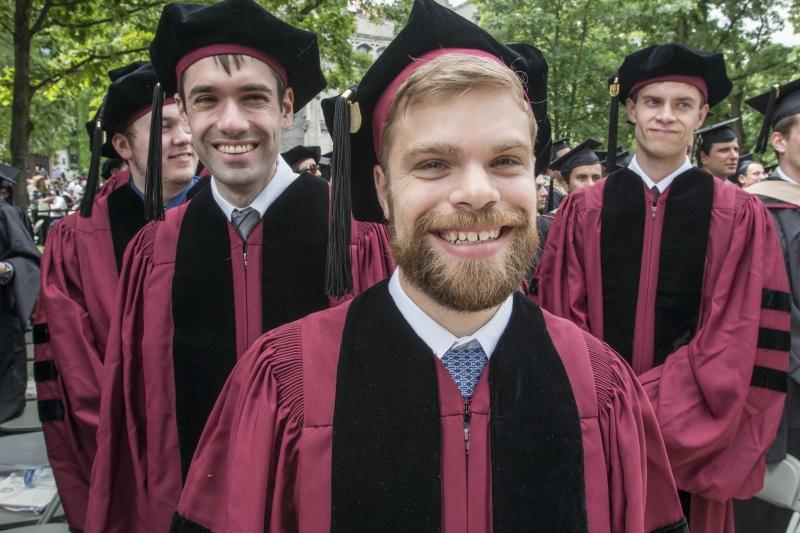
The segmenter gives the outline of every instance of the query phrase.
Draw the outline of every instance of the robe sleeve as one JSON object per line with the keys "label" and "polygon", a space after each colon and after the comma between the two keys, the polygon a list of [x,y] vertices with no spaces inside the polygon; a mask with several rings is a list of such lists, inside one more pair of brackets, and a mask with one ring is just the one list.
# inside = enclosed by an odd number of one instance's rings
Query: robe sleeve
{"label": "robe sleeve", "polygon": [[581,219],[583,196],[578,194],[572,194],[567,196],[560,206],[552,223],[535,276],[538,282],[538,302],[543,308],[556,315],[568,319],[583,329],[589,330],[588,306],[582,248],[583,236]]}
{"label": "robe sleeve", "polygon": [[297,508],[294,500],[299,442],[303,419],[301,338],[299,322],[294,322],[279,328],[261,337],[240,360],[221,393],[197,448],[171,528],[171,532],[197,532],[210,530],[215,533],[290,532],[298,530]]}
{"label": "robe sleeve", "polygon": [[641,532],[688,532],[671,472],[668,458],[653,409],[642,387],[627,364],[605,344],[590,335],[585,334],[596,382],[599,423],[608,479],[610,531]]}
{"label": "robe sleeve", "polygon": [[350,244],[353,284],[353,294],[359,294],[389,276],[395,268],[395,263],[390,247],[387,228],[384,224],[360,222],[353,220],[351,226],[351,246]]}
{"label": "robe sleeve", "polygon": [[145,282],[153,269],[152,253],[159,222],[153,222],[143,228],[130,243],[124,256],[116,298],[115,311],[112,315],[101,383],[100,413],[97,434],[97,450],[92,470],[86,525],[86,533],[140,531],[147,530],[147,458],[146,436],[144,431],[146,418],[141,343],[144,319]]}
{"label": "robe sleeve", "polygon": [[767,211],[756,198],[749,198],[735,213],[729,248],[708,248],[725,256],[707,263],[722,265],[718,273],[706,273],[698,329],[691,341],[668,356],[665,363],[644,373],[639,377],[654,407],[670,459],[678,488],[710,500],[724,501],[734,497],[744,499],[752,496],[762,487],[765,454],[775,436],[783,408],[789,345],[789,313],[775,302],[788,297],[788,283],[778,238]]}
{"label": "robe sleeve", "polygon": [[40,371],[36,372],[40,413],[50,462],[68,521],[73,528],[83,530],[95,442],[100,397],[99,380],[101,374],[104,346],[100,346],[92,327],[85,301],[75,243],[74,220],[66,218],[50,230],[42,263],[41,278],[41,291],[37,307],[35,327],[48,333],[35,335],[35,360]]}

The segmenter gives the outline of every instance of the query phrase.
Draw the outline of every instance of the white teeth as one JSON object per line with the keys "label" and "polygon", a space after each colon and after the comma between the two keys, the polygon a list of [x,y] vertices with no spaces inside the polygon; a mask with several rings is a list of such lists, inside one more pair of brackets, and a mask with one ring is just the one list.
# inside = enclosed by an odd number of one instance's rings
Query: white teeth
{"label": "white teeth", "polygon": [[252,151],[256,146],[252,144],[234,145],[222,144],[217,147],[221,152],[229,154],[237,154],[244,153]]}
{"label": "white teeth", "polygon": [[479,232],[467,232],[445,231],[439,233],[441,238],[451,243],[458,244],[462,244],[478,242],[483,242],[497,239],[502,231],[499,229],[487,230]]}

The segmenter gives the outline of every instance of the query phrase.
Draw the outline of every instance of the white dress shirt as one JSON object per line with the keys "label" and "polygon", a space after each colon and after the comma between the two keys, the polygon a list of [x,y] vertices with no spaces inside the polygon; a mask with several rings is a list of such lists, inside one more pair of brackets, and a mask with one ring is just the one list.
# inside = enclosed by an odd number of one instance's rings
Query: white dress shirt
{"label": "white dress shirt", "polygon": [[[247,207],[255,208],[259,213],[262,218],[269,207],[292,183],[298,176],[285,161],[282,156],[278,155],[276,168],[276,172],[266,186]],[[232,218],[233,209],[245,209],[245,207],[239,208],[235,206],[222,197],[217,187],[216,180],[212,175],[211,184],[212,195],[214,199],[226,216],[230,222]]]}
{"label": "white dress shirt", "polygon": [[664,192],[674,180],[679,175],[693,167],[687,155],[684,162],[677,170],[676,170],[657,183],[656,183],[643,171],[639,165],[635,155],[627,168],[640,176],[648,190],[652,190],[653,186],[657,187],[660,193]]}
{"label": "white dress shirt", "polygon": [[414,331],[431,349],[437,356],[441,359],[450,348],[467,344],[475,340],[481,345],[488,358],[492,355],[502,334],[505,330],[510,320],[513,306],[513,295],[509,295],[489,321],[473,334],[469,336],[458,338],[438,323],[414,303],[401,286],[399,278],[399,267],[394,272],[389,282],[389,292],[400,312]]}
{"label": "white dress shirt", "polygon": [[776,167],[774,172],[776,177],[793,184],[798,186],[798,181],[796,181],[787,176],[780,167],[779,165],[778,167]]}

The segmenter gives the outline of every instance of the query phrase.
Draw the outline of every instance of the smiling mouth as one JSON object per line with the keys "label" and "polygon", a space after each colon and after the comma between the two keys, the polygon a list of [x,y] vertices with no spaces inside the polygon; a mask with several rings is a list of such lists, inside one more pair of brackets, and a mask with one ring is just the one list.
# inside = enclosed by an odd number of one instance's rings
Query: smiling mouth
{"label": "smiling mouth", "polygon": [[254,150],[257,145],[252,143],[245,144],[219,144],[215,146],[217,150],[226,154],[241,154],[250,152]]}
{"label": "smiling mouth", "polygon": [[467,245],[478,244],[491,241],[496,240],[502,235],[503,228],[501,227],[491,229],[478,231],[444,230],[438,232],[438,236],[449,243],[459,245]]}
{"label": "smiling mouth", "polygon": [[182,157],[186,157],[190,158],[194,155],[190,152],[185,152],[181,153],[168,156],[168,159],[173,159]]}

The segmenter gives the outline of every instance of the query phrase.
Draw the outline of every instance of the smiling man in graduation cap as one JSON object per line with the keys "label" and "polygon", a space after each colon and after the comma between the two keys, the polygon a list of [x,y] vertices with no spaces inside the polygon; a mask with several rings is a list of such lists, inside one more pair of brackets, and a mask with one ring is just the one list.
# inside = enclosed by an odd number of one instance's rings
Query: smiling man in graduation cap
{"label": "smiling man in graduation cap", "polygon": [[[394,250],[400,266],[391,278],[339,307],[279,328],[261,338],[232,374],[203,435],[172,527],[175,532],[395,531],[596,532],[685,531],[684,522],[652,411],[631,372],[615,353],[568,322],[545,313],[516,292],[535,248],[535,154],[547,163],[546,62],[532,45],[503,45],[475,25],[432,0],[417,0],[405,27],[351,92],[335,101],[334,137],[339,155],[342,142],[351,142],[353,213],[360,220],[389,219]],[[333,179],[341,178],[342,159],[334,165]]]}
{"label": "smiling man in graduation cap", "polygon": [[[103,363],[120,267],[127,244],[146,223],[143,196],[150,138],[151,105],[156,76],[150,63],[137,62],[109,72],[111,82],[101,108],[87,127],[92,144],[92,161],[80,212],[64,217],[49,233],[42,263],[42,290],[38,301],[33,336],[35,347],[34,377],[37,381],[39,416],[42,423],[49,457],[67,518],[72,529],[83,530],[92,464],[95,453]],[[189,135],[181,129],[177,107],[171,99],[164,103],[159,124],[164,197],[168,207],[182,204],[199,179],[193,176],[198,162]],[[101,157],[120,157],[128,162],[128,169],[113,175],[96,196]]]}
{"label": "smiling man in graduation cap", "polygon": [[[789,275],[792,294],[785,304],[791,307],[792,325],[792,344],[785,410],[777,436],[766,458],[768,463],[776,463],[784,459],[787,453],[800,458],[800,79],[786,84],[777,84],[768,91],[747,100],[746,103],[764,115],[760,134],[756,144],[756,149],[763,152],[768,142],[778,157],[778,165],[771,176],[760,182],[750,186],[747,190],[760,198],[769,210],[780,238],[786,269]],[[774,506],[755,498],[744,502],[736,502],[736,531],[743,533],[769,533],[786,531],[793,511]]]}
{"label": "smiling man in graduation cap", "polygon": [[628,168],[615,171],[597,185],[571,194],[556,216],[538,272],[541,306],[602,338],[631,363],[654,407],[692,532],[733,532],[732,498],[750,498],[762,485],[765,468],[764,456],[776,432],[785,395],[789,343],[788,286],[778,239],[766,209],[755,197],[692,166],[685,152],[695,130],[705,119],[708,109],[726,97],[731,89],[722,54],[700,52],[674,43],[642,49],[626,57],[610,87],[613,100],[608,162],[611,169],[615,163],[616,105],[623,103],[635,127],[636,153]]}
{"label": "smiling man in graduation cap", "polygon": [[730,125],[740,120],[738,116],[709,127],[701,129],[695,132],[697,146],[696,151],[696,163],[698,167],[718,178],[723,180],[735,174],[739,160],[739,145],[737,135]]}
{"label": "smiling man in graduation cap", "polygon": [[[176,94],[184,129],[192,132],[194,148],[212,175],[210,183],[185,204],[145,227],[133,242],[123,266],[117,317],[112,323],[104,370],[97,454],[92,473],[87,531],[151,532],[166,531],[197,442],[215,400],[235,362],[262,332],[328,307],[386,277],[392,265],[385,226],[373,224],[350,225],[349,218],[341,234],[329,237],[329,184],[315,175],[293,173],[279,154],[281,132],[291,124],[293,115],[325,87],[315,35],[280,21],[251,0],[229,0],[211,5],[171,4],[165,7],[149,52],[164,94]],[[147,194],[150,213],[158,219],[159,198]]]}

